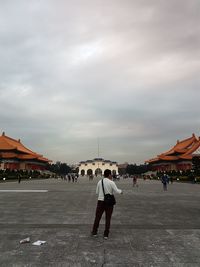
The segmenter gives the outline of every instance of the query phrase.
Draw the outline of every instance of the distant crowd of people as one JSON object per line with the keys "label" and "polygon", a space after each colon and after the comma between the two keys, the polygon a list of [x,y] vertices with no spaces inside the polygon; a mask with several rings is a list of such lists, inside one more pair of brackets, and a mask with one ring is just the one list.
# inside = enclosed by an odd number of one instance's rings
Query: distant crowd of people
{"label": "distant crowd of people", "polygon": [[69,183],[71,182],[75,183],[73,182],[78,182],[79,175],[76,173],[68,173],[68,174],[64,176],[64,180],[68,181]]}

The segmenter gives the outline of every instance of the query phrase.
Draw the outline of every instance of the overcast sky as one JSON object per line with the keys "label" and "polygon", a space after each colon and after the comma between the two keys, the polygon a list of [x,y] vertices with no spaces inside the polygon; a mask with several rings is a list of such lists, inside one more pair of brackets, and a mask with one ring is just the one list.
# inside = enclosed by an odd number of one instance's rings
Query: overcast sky
{"label": "overcast sky", "polygon": [[0,130],[5,131],[6,135],[21,140],[24,145],[52,160],[73,163],[97,157],[98,137],[100,146],[100,157],[118,162],[141,163],[169,149],[179,139],[190,137],[193,133],[200,136],[200,0],[45,0],[30,0],[6,1],[0,0]]}

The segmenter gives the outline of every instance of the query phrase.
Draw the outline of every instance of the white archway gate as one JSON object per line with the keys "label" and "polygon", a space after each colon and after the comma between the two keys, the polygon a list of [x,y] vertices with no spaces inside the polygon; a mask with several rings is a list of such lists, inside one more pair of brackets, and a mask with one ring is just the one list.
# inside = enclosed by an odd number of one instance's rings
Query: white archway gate
{"label": "white archway gate", "polygon": [[111,170],[111,172],[116,174],[117,176],[118,174],[118,166],[117,162],[108,160],[105,160],[101,158],[96,158],[92,160],[82,161],[79,164],[79,175],[103,175],[104,171],[107,169]]}

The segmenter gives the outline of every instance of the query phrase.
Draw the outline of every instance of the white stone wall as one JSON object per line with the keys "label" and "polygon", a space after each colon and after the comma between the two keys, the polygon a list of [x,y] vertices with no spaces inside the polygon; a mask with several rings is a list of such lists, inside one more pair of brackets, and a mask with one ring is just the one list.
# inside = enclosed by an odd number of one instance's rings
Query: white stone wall
{"label": "white stone wall", "polygon": [[85,176],[86,175],[88,170],[90,169],[92,170],[92,174],[95,175],[95,170],[99,168],[102,172],[102,175],[106,169],[108,169],[112,171],[110,172],[115,171],[117,175],[118,173],[118,167],[116,163],[100,161],[91,161],[93,162],[88,162],[80,163],[79,168],[79,175],[80,175],[82,170],[86,171],[85,172]]}

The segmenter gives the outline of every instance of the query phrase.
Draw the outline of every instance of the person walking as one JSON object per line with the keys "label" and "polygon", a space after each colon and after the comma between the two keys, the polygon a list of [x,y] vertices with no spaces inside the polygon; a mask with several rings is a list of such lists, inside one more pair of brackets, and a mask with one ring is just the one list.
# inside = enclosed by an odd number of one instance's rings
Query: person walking
{"label": "person walking", "polygon": [[165,174],[162,176],[161,180],[163,184],[163,190],[166,191],[167,191],[167,185],[169,181],[167,174],[163,173]]}
{"label": "person walking", "polygon": [[133,177],[133,187],[138,187],[137,180],[137,176],[135,174]]}
{"label": "person walking", "polygon": [[72,175],[68,174],[68,182],[71,182],[71,176]]}
{"label": "person walking", "polygon": [[123,194],[122,190],[117,188],[116,184],[112,181],[112,177],[111,172],[108,168],[104,172],[104,176],[105,178],[100,180],[97,185],[96,190],[96,194],[98,194],[98,200],[96,210],[95,218],[91,235],[95,237],[97,236],[100,221],[103,214],[105,211],[105,222],[104,239],[108,239],[110,227],[111,218],[113,211],[113,205],[109,205],[105,203],[104,199],[106,194],[108,194],[113,195],[113,191],[119,194]]}
{"label": "person walking", "polygon": [[21,181],[21,174],[19,172],[18,177],[18,183],[22,182]]}

